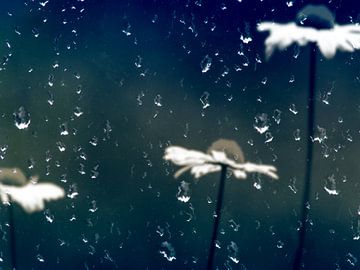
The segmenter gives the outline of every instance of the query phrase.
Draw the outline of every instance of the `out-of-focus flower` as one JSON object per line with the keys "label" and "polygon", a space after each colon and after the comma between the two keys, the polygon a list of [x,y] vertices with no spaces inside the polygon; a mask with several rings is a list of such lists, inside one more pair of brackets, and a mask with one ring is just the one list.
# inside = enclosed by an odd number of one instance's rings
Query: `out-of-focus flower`
{"label": "out-of-focus flower", "polygon": [[7,185],[7,184],[14,185],[24,185],[27,183],[27,179],[23,172],[18,168],[0,168],[0,183]]}
{"label": "out-of-focus flower", "polygon": [[63,189],[55,184],[49,183],[37,183],[39,177],[35,176],[30,178],[28,181],[25,176],[21,170],[16,168],[0,168],[0,197],[1,201],[5,204],[12,202],[18,203],[26,212],[30,213],[43,210],[45,206],[46,201],[56,200],[64,197],[65,193]]}
{"label": "out-of-focus flower", "polygon": [[0,196],[3,203],[8,203],[11,201],[18,203],[26,212],[30,213],[43,210],[45,206],[45,201],[57,200],[64,197],[65,193],[63,189],[56,185],[51,183],[38,183],[34,184],[30,182],[22,187],[11,186],[0,184]]}
{"label": "out-of-focus flower", "polygon": [[259,23],[257,27],[258,31],[268,31],[271,33],[265,41],[266,50],[265,51],[266,57],[269,58],[273,53],[275,49],[283,50],[295,43],[303,47],[309,43],[316,43],[321,53],[327,58],[331,58],[335,55],[337,50],[348,52],[353,52],[358,49],[360,49],[360,25],[356,24],[340,25],[336,24],[333,16],[327,8],[323,6],[317,6],[309,5],[298,13],[297,23],[293,22],[282,24],[271,22],[265,22]]}
{"label": "out-of-focus flower", "polygon": [[260,165],[247,162],[245,163],[238,163],[234,160],[228,157],[225,152],[221,151],[210,150],[209,155],[195,150],[190,150],[177,146],[171,146],[165,149],[164,159],[173,162],[175,165],[184,166],[174,174],[175,178],[179,177],[180,175],[189,170],[191,174],[193,174],[195,178],[198,178],[209,173],[220,171],[222,166],[227,166],[233,173],[236,178],[242,179],[246,179],[248,173],[259,173],[264,174],[274,179],[278,179],[277,171],[275,167],[271,165]]}

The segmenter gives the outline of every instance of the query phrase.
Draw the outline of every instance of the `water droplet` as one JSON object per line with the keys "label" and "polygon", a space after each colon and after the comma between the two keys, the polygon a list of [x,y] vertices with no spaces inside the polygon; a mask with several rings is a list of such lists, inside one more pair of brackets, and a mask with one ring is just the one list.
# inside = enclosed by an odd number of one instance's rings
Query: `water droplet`
{"label": "water droplet", "polygon": [[98,170],[99,166],[100,165],[95,165],[97,166],[94,166],[92,170],[90,172],[90,178],[92,179],[96,179],[99,175],[100,174]]}
{"label": "water droplet", "polygon": [[52,215],[49,209],[46,209],[44,212],[44,214],[46,219],[49,223],[53,223],[54,219],[54,215]]}
{"label": "water droplet", "polygon": [[74,72],[74,74],[73,74],[76,79],[80,79],[81,77],[79,73],[78,72]]}
{"label": "water droplet", "polygon": [[339,193],[340,192],[336,190],[336,180],[334,175],[333,174],[331,175],[327,178],[326,183],[324,187],[324,189],[328,194],[333,195],[338,195]]}
{"label": "water droplet", "polygon": [[201,62],[200,65],[202,72],[203,73],[205,73],[210,70],[212,62],[212,58],[207,55],[206,55]]}
{"label": "water droplet", "polygon": [[137,98],[137,102],[139,106],[142,106],[143,104],[143,100],[142,99],[145,95],[143,91],[142,91],[138,94]]}
{"label": "water droplet", "polygon": [[89,211],[93,213],[97,211],[98,209],[97,204],[96,206],[96,201],[94,200],[91,201],[91,206],[89,210]]}
{"label": "water droplet", "polygon": [[347,252],[346,258],[346,262],[350,264],[351,266],[355,266],[357,264],[358,260],[353,254],[349,252],[348,254]]}
{"label": "water droplet", "polygon": [[54,84],[54,80],[55,81],[53,73],[52,75],[51,73],[48,77],[48,84],[51,88]]}
{"label": "water droplet", "polygon": [[262,187],[260,181],[258,182],[254,182],[253,186],[258,190],[261,190]]}
{"label": "water droplet", "polygon": [[298,189],[296,187],[296,177],[292,177],[291,179],[290,177],[290,184],[288,186],[291,191],[295,194],[297,193]]}
{"label": "water droplet", "polygon": [[73,112],[76,117],[80,117],[83,113],[82,109],[80,107],[76,106],[73,111]]}
{"label": "water droplet", "polygon": [[293,113],[294,115],[298,114],[298,112],[296,108],[295,104],[291,104],[289,108],[289,111]]}
{"label": "water droplet", "polygon": [[317,126],[315,132],[313,140],[315,143],[316,141],[320,143],[320,144],[324,142],[327,138],[326,129],[319,126]]}
{"label": "water droplet", "polygon": [[205,91],[200,98],[200,100],[203,106],[202,108],[204,109],[210,106],[209,100],[208,100],[210,95],[209,93]]}
{"label": "water droplet", "polygon": [[284,242],[283,242],[280,240],[278,240],[276,245],[278,249],[282,249],[284,246]]}
{"label": "water droplet", "polygon": [[60,125],[60,135],[63,136],[67,136],[69,134],[68,130],[67,123],[64,123]]}
{"label": "water droplet", "polygon": [[97,146],[98,142],[98,138],[96,136],[92,137],[92,138],[89,142],[91,145],[96,146]]}
{"label": "water droplet", "polygon": [[142,65],[142,58],[138,55],[135,60],[135,63],[134,63],[137,68],[140,68]]}
{"label": "water droplet", "polygon": [[48,91],[48,100],[47,101],[50,106],[52,106],[54,103],[54,96],[52,92]]}
{"label": "water droplet", "polygon": [[33,169],[35,165],[35,160],[33,158],[29,158],[27,164],[28,162],[28,167],[29,169]]}
{"label": "water droplet", "polygon": [[240,226],[240,225],[236,223],[233,219],[231,219],[228,221],[231,228],[236,232],[239,230]]}
{"label": "water droplet", "polygon": [[242,35],[241,34],[240,39],[244,44],[248,44],[249,43],[253,40],[252,39],[250,36],[246,36]]}
{"label": "water droplet", "polygon": [[275,109],[272,117],[274,120],[276,124],[280,124],[281,118],[281,113],[282,113],[279,109]]}
{"label": "water droplet", "polygon": [[[353,240],[357,240],[356,241],[360,239],[360,220],[359,217],[356,221],[356,222],[357,223],[352,226],[353,232]],[[359,208],[358,210],[358,216],[359,214]]]}
{"label": "water droplet", "polygon": [[80,95],[82,93],[83,89],[82,85],[78,85],[76,88],[76,94]]}
{"label": "water droplet", "polygon": [[44,257],[40,254],[39,253],[36,257],[38,261],[43,263],[44,261],[45,263]]}
{"label": "water droplet", "polygon": [[293,56],[296,60],[297,59],[300,53],[300,47],[297,45],[295,45],[294,48]]}
{"label": "water droplet", "polygon": [[274,137],[272,136],[271,132],[266,132],[265,135],[265,143],[269,143],[272,142]]}
{"label": "water droplet", "polygon": [[59,140],[56,144],[60,152],[64,152],[66,149],[66,148],[65,144],[60,141]]}
{"label": "water droplet", "polygon": [[228,258],[235,263],[238,264],[240,260],[239,261],[238,254],[238,247],[236,243],[232,241],[231,241],[229,245],[227,247],[228,254]]}
{"label": "water droplet", "polygon": [[261,81],[262,84],[265,85],[266,85],[267,81],[268,81],[267,77],[264,77]]}
{"label": "water droplet", "polygon": [[291,75],[289,81],[289,83],[293,83],[295,80],[295,76],[293,75]]}
{"label": "water droplet", "polygon": [[163,106],[162,105],[162,102],[161,104],[162,99],[161,95],[157,94],[154,99],[154,104],[159,107]]}
{"label": "water droplet", "polygon": [[[77,196],[79,195],[79,194],[77,190],[77,186],[75,184],[71,184],[68,191],[67,196],[68,198],[73,199]],[[74,216],[74,220],[76,219],[74,215],[73,218]]]}
{"label": "water droplet", "polygon": [[293,134],[295,141],[300,141],[301,137],[300,136],[300,129],[296,129],[293,133]]}
{"label": "water droplet", "polygon": [[19,129],[27,129],[29,126],[31,121],[30,117],[30,113],[26,111],[26,109],[22,106],[20,107],[19,107],[18,111],[13,113],[15,120],[15,126]]}
{"label": "water droplet", "polygon": [[179,188],[178,186],[178,191],[176,195],[177,199],[182,202],[188,202],[190,199],[190,184],[184,181],[181,181]]}
{"label": "water droplet", "polygon": [[171,244],[169,242],[165,241],[161,244],[162,249],[159,250],[159,253],[163,255],[167,260],[171,262],[172,261],[176,260],[176,255],[175,250]]}
{"label": "water droplet", "polygon": [[262,113],[255,116],[255,122],[254,126],[255,130],[261,134],[265,133],[269,129],[268,120],[268,115],[264,113]]}

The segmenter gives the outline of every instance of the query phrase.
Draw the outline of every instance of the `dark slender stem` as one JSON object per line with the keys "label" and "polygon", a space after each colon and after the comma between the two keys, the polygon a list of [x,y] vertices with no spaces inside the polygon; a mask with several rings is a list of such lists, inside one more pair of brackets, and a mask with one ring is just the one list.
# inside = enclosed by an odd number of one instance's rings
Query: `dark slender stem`
{"label": "dark slender stem", "polygon": [[10,244],[11,262],[11,270],[17,269],[16,260],[16,251],[15,232],[15,228],[14,219],[13,206],[11,202],[8,208],[9,225],[9,229],[10,239],[9,238]]}
{"label": "dark slender stem", "polygon": [[310,207],[311,181],[311,176],[313,161],[313,143],[315,124],[314,117],[315,119],[315,88],[316,66],[316,48],[315,44],[311,44],[310,49],[310,58],[309,81],[308,111],[307,140],[307,148],[306,165],[302,207],[301,212],[301,222],[299,231],[299,235],[298,246],[295,255],[293,267],[293,270],[297,270],[301,269],[302,260],[304,251],[305,237],[307,226],[307,221],[309,213]]}
{"label": "dark slender stem", "polygon": [[212,270],[213,268],[215,254],[216,246],[216,242],[218,235],[218,231],[219,225],[221,218],[221,212],[223,200],[225,184],[227,170],[227,166],[225,165],[221,165],[221,175],[218,193],[217,202],[214,221],[212,237],[211,239],[208,258],[207,266],[207,270]]}

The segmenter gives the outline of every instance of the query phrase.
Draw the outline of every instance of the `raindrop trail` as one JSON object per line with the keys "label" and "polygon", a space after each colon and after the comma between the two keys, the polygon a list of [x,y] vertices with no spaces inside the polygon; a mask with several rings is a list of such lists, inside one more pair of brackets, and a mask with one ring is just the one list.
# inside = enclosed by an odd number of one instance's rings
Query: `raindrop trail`
{"label": "raindrop trail", "polygon": [[309,80],[309,88],[308,105],[307,142],[307,149],[306,164],[303,197],[301,213],[301,222],[299,232],[298,246],[295,254],[293,266],[293,270],[298,270],[302,269],[301,265],[303,257],[305,240],[305,236],[307,228],[307,219],[309,214],[309,210],[308,204],[310,203],[311,185],[311,175],[313,163],[313,143],[315,123],[315,88],[316,66],[316,44],[311,42],[310,49],[310,57]]}
{"label": "raindrop trail", "polygon": [[13,204],[10,201],[10,204],[8,206],[8,211],[9,225],[10,243],[11,262],[11,268],[12,270],[17,269],[16,258],[16,250],[15,233],[14,214]]}
{"label": "raindrop trail", "polygon": [[221,175],[218,193],[217,202],[214,221],[212,237],[211,239],[209,251],[207,266],[207,270],[212,270],[213,268],[215,254],[216,246],[216,242],[218,235],[218,229],[221,218],[221,212],[223,200],[225,184],[226,177],[227,167],[226,165],[221,165]]}

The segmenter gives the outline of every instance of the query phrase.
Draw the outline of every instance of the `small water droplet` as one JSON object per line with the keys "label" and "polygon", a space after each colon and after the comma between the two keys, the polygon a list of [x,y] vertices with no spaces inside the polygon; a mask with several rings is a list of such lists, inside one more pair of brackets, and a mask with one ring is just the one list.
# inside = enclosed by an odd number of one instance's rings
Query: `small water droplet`
{"label": "small water droplet", "polygon": [[284,242],[283,242],[280,240],[278,240],[276,245],[278,249],[282,249],[284,246]]}
{"label": "small water droplet", "polygon": [[274,120],[276,124],[280,124],[281,118],[281,113],[282,113],[279,109],[275,109],[272,117]]}
{"label": "small water droplet", "polygon": [[265,143],[269,143],[272,142],[274,137],[272,136],[271,132],[266,132],[265,135]]}
{"label": "small water droplet", "polygon": [[161,95],[157,94],[154,99],[154,103],[157,107],[161,107],[162,105],[161,100],[162,102],[162,98]]}
{"label": "small water droplet", "polygon": [[266,85],[267,81],[268,81],[267,77],[264,77],[261,81],[262,84],[265,85]]}
{"label": "small water droplet", "polygon": [[296,108],[295,104],[291,104],[289,108],[289,111],[293,113],[294,115],[298,114],[298,112]]}
{"label": "small water droplet", "polygon": [[40,254],[39,253],[36,257],[38,261],[42,263],[45,262],[44,257]]}
{"label": "small water droplet", "polygon": [[300,129],[296,129],[293,133],[293,134],[295,141],[300,141],[301,137],[300,136]]}
{"label": "small water droplet", "polygon": [[82,109],[80,107],[76,106],[73,111],[73,112],[76,117],[80,117],[83,113]]}
{"label": "small water droplet", "polygon": [[291,75],[289,81],[289,83],[293,83],[295,80],[295,76],[293,75]]}

